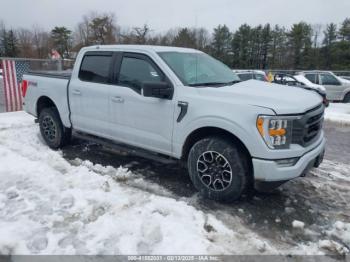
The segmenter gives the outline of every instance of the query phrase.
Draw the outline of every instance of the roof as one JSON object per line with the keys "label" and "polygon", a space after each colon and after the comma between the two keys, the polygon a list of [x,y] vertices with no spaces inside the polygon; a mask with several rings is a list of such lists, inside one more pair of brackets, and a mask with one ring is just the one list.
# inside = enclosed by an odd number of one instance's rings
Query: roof
{"label": "roof", "polygon": [[266,73],[262,70],[246,69],[233,69],[232,71],[236,73],[236,74],[251,73],[262,74],[266,75]]}
{"label": "roof", "polygon": [[121,50],[138,51],[143,50],[143,51],[164,52],[188,52],[186,53],[202,52],[200,51],[195,49],[179,47],[165,46],[144,45],[96,45],[94,46],[86,47],[83,49],[88,50]]}

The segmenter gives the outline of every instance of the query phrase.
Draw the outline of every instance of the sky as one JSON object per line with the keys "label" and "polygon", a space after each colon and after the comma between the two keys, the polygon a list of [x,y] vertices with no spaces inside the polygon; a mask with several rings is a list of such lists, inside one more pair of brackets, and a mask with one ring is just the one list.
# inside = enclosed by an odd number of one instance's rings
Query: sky
{"label": "sky", "polygon": [[43,28],[49,30],[56,26],[65,26],[73,30],[84,14],[94,11],[101,12],[111,12],[115,14],[118,24],[125,28],[130,28],[147,23],[154,31],[163,32],[170,28],[183,27],[204,27],[210,30],[220,24],[225,24],[232,29],[237,29],[241,24],[246,23],[253,25],[269,23],[283,25],[288,27],[297,22],[304,21],[313,24],[326,24],[332,22],[341,23],[346,17],[350,17],[350,0],[179,0],[173,1],[165,0],[50,0],[0,0],[0,18],[8,28],[14,28],[23,27],[28,28],[34,25],[38,25]]}

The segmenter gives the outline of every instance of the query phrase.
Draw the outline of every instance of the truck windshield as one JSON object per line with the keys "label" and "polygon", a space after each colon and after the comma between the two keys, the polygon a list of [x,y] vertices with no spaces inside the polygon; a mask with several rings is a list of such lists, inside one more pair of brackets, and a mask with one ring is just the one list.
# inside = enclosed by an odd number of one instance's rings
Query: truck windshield
{"label": "truck windshield", "polygon": [[240,81],[239,77],[231,70],[226,65],[204,53],[196,53],[174,52],[159,52],[158,54],[173,71],[177,75],[184,85],[191,86],[220,86],[231,85]]}

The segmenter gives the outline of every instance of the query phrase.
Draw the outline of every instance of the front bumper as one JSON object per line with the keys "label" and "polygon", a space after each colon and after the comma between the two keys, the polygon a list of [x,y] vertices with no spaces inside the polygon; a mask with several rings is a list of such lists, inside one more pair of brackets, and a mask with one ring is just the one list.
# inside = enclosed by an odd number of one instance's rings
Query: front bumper
{"label": "front bumper", "polygon": [[273,182],[278,181],[287,181],[300,176],[307,172],[307,170],[315,166],[317,166],[322,162],[323,156],[325,149],[325,138],[323,138],[317,147],[316,147],[299,158],[296,164],[292,166],[280,166],[273,160],[260,159],[252,158],[254,173],[254,179],[257,181]]}

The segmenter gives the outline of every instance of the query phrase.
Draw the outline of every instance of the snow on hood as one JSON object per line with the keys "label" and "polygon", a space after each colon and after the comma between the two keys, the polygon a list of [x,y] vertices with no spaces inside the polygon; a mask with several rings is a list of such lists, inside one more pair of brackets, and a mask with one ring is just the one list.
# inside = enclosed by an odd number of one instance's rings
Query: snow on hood
{"label": "snow on hood", "polygon": [[350,80],[345,79],[341,77],[337,77],[343,84],[350,85]]}
{"label": "snow on hood", "polygon": [[307,79],[304,75],[295,75],[294,77],[299,81],[304,84],[308,87],[325,92],[326,92],[325,86],[324,88],[322,85],[320,85],[313,83]]}
{"label": "snow on hood", "polygon": [[294,87],[253,80],[248,80],[231,86],[208,88],[201,88],[200,92],[213,98],[217,97],[226,101],[227,99],[235,101],[235,103],[240,103],[258,106],[272,109],[274,111],[278,114],[298,114],[303,113],[317,106],[322,103],[322,97],[314,91],[306,90],[299,87]]}

